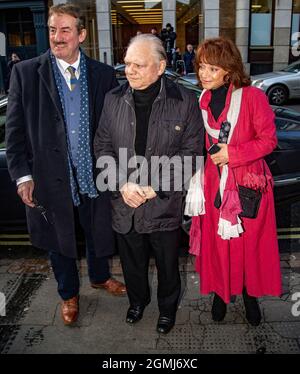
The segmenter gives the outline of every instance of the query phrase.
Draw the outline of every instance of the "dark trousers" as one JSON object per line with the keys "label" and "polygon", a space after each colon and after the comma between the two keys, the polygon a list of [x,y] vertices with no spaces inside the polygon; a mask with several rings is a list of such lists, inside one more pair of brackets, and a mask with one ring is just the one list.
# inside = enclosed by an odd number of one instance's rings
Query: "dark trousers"
{"label": "dark trousers", "polygon": [[148,271],[151,249],[154,255],[157,269],[158,282],[157,297],[160,314],[167,316],[175,316],[181,288],[180,276],[178,262],[178,252],[179,230],[171,231],[156,232],[148,234],[139,234],[133,229],[127,234],[117,234],[118,248],[129,300],[131,307],[136,305],[145,306],[150,303],[150,290],[148,276]]}
{"label": "dark trousers", "polygon": [[[110,273],[108,257],[96,257],[95,252],[95,242],[94,244],[91,228],[91,200],[88,198],[83,198],[83,203],[77,208],[80,223],[84,231],[86,248],[86,254],[89,278],[92,283],[102,283],[109,279],[111,275]],[[53,251],[49,253],[51,264],[58,286],[58,292],[63,300],[67,300],[79,294],[79,289],[80,285],[76,259],[64,256],[56,252]]]}

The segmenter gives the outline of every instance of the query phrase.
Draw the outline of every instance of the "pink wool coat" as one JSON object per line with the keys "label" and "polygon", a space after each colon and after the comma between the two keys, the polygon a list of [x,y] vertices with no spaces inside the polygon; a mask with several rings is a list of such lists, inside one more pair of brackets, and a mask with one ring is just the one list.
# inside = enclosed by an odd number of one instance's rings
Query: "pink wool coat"
{"label": "pink wool coat", "polygon": [[[245,286],[249,295],[257,297],[265,295],[280,296],[282,292],[281,283],[280,262],[277,239],[273,192],[273,180],[268,167],[263,158],[275,148],[277,143],[274,115],[263,92],[256,88],[250,86],[243,88],[242,100],[239,117],[231,140],[228,146],[229,160],[228,167],[232,169],[237,184],[243,185],[257,189],[264,187],[260,208],[256,219],[241,218],[244,231],[239,237],[224,241],[217,233],[218,229],[219,210],[214,207],[214,201],[219,185],[219,178],[216,167],[208,156],[205,167],[204,180],[204,189],[206,214],[198,217],[193,217],[190,235],[190,252],[196,254],[196,269],[200,276],[200,293],[205,294],[216,292],[226,303],[230,303],[230,296],[241,294]],[[206,91],[201,100],[200,107],[208,111],[208,122],[210,127],[219,129],[221,124],[226,118],[231,96],[231,89],[229,89],[224,109],[217,122],[213,118],[209,106],[211,91]],[[209,147],[209,142],[206,134],[206,146]]]}

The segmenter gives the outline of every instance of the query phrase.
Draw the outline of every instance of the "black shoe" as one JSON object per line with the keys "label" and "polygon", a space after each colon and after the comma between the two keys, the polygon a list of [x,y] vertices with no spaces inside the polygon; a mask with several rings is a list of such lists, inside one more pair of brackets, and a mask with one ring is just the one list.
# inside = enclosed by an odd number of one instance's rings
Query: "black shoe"
{"label": "black shoe", "polygon": [[175,324],[175,317],[171,317],[160,315],[158,320],[156,329],[158,333],[162,333],[165,334],[169,333]]}
{"label": "black shoe", "polygon": [[261,320],[261,314],[259,306],[255,297],[248,295],[246,290],[244,290],[243,293],[243,297],[246,313],[246,318],[251,325],[253,326],[257,326],[260,324]]}
{"label": "black shoe", "polygon": [[142,319],[143,315],[144,307],[142,306],[130,306],[127,312],[126,321],[126,322],[130,324],[133,324],[137,322]]}
{"label": "black shoe", "polygon": [[211,313],[212,314],[212,318],[215,322],[219,322],[223,320],[225,317],[227,310],[227,306],[225,302],[216,294],[215,293],[214,298]]}

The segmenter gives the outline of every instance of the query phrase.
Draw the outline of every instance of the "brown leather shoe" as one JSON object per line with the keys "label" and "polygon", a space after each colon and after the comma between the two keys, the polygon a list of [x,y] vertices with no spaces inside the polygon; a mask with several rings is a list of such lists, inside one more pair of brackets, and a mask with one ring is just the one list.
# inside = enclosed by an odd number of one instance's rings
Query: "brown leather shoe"
{"label": "brown leather shoe", "polygon": [[98,289],[102,289],[101,288],[106,290],[110,293],[116,296],[125,296],[127,291],[126,290],[126,286],[121,282],[113,278],[109,278],[106,282],[102,283],[91,283],[91,287]]}
{"label": "brown leather shoe", "polygon": [[72,298],[67,300],[63,300],[61,306],[61,313],[63,321],[65,325],[69,325],[77,321],[79,310],[79,296],[76,296]]}

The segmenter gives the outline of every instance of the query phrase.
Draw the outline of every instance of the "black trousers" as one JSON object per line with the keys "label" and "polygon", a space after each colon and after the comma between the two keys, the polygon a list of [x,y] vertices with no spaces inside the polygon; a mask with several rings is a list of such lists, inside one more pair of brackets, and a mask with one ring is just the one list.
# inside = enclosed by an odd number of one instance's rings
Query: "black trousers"
{"label": "black trousers", "polygon": [[[109,266],[109,259],[107,256],[101,257],[96,257],[95,247],[98,243],[94,243],[93,237],[91,229],[92,217],[91,199],[84,196],[82,204],[78,207],[76,209],[78,213],[80,224],[84,232],[86,248],[86,254],[89,278],[92,283],[103,283],[111,277]],[[49,255],[54,274],[58,285],[58,292],[63,300],[67,300],[79,294],[80,283],[76,259],[64,256],[52,250]]]}
{"label": "black trousers", "polygon": [[139,234],[133,228],[128,234],[117,234],[118,248],[129,300],[131,307],[136,305],[145,306],[150,303],[150,290],[148,276],[148,271],[151,249],[154,255],[157,269],[158,282],[157,297],[160,314],[167,316],[175,316],[181,288],[178,257],[179,230],[155,232],[148,234]]}

